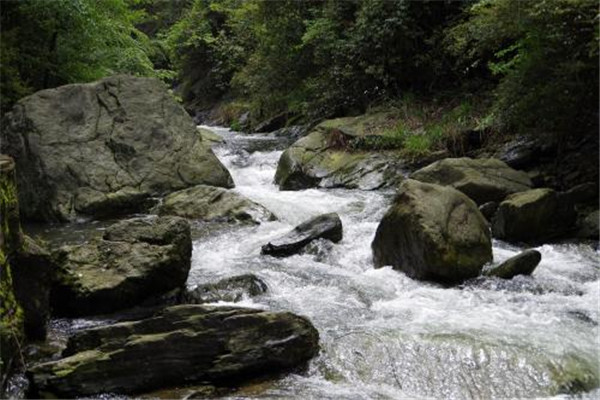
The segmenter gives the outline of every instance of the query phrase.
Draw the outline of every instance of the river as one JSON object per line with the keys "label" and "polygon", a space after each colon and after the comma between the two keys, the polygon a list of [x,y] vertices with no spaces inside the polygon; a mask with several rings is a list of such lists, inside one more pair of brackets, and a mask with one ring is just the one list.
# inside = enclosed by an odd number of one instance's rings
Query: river
{"label": "river", "polygon": [[[230,171],[236,184],[234,190],[265,206],[277,216],[279,220],[255,226],[214,224],[192,221],[194,236],[192,267],[187,284],[191,287],[235,275],[254,273],[268,283],[268,294],[242,301],[236,305],[297,313],[309,317],[320,333],[321,351],[305,371],[286,375],[280,379],[240,391],[230,398],[353,399],[395,399],[418,398],[461,399],[546,397],[557,393],[559,386],[578,376],[597,384],[599,377],[599,311],[600,291],[598,251],[585,244],[541,245],[542,261],[532,276],[519,276],[507,281],[494,278],[479,278],[453,288],[413,280],[390,268],[373,269],[370,246],[378,224],[392,200],[393,192],[337,189],[313,189],[297,191],[279,191],[273,180],[278,160],[289,140],[263,135],[239,134],[224,128],[206,127],[224,138],[226,143],[215,146],[215,153]],[[260,247],[308,218],[327,212],[338,212],[344,225],[344,238],[338,245],[324,241],[311,245],[303,254],[281,259],[260,255]],[[81,320],[53,320],[51,327],[54,337],[65,337],[66,331],[95,324],[99,321]],[[495,240],[492,248],[497,262],[519,253],[522,249]],[[46,231],[62,242],[62,235],[84,238],[86,230],[72,226]],[[183,392],[164,391],[150,396],[172,397]],[[583,394],[584,398],[600,398],[600,389]]]}
{"label": "river", "polygon": [[[393,198],[390,192],[335,189],[323,190],[279,191],[273,180],[279,156],[287,143],[269,136],[238,134],[223,128],[207,127],[224,138],[226,143],[215,148],[215,152],[232,174],[237,191],[271,210],[280,220],[250,227],[232,228],[195,240],[189,285],[250,272],[265,280],[269,288],[268,295],[244,301],[241,305],[276,310],[287,310],[309,317],[319,331],[322,349],[305,374],[289,375],[255,396],[264,398],[329,399],[472,398],[505,398],[546,396],[555,390],[556,381],[578,369],[589,370],[590,379],[598,381],[599,317],[599,285],[598,252],[588,245],[563,244],[541,246],[542,261],[531,277],[519,276],[509,281],[488,278],[475,280],[453,289],[416,281],[390,268],[373,269],[370,246],[378,224]],[[305,254],[279,259],[260,255],[260,246],[309,218],[325,212],[338,212],[344,225],[344,239],[337,245],[326,242],[311,246]],[[494,240],[494,259],[500,261],[516,254],[522,249]],[[595,399],[600,393],[597,389],[584,396]]]}

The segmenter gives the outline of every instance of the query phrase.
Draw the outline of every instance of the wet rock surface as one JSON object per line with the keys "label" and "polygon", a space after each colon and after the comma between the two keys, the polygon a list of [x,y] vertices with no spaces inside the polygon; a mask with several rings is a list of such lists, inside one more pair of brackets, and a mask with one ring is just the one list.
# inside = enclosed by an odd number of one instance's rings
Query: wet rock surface
{"label": "wet rock surface", "polygon": [[76,316],[107,313],[133,306],[151,297],[158,296],[170,290],[181,287],[186,281],[191,263],[191,253],[192,249],[189,224],[184,219],[176,217],[160,217],[158,218],[139,218],[122,221],[108,228],[100,239],[95,239],[86,244],[62,247],[53,254],[60,270],[59,279],[52,291],[52,303],[54,311],[57,315]]}
{"label": "wet rock surface", "polygon": [[163,199],[162,203],[158,208],[159,215],[175,215],[191,219],[214,220],[223,220],[231,222],[251,223],[258,224],[265,221],[272,220],[276,220],[276,218],[271,212],[261,205],[248,199],[242,195],[231,190],[210,186],[200,185],[180,191],[172,193]]}
{"label": "wet rock surface", "polygon": [[499,206],[492,223],[492,234],[496,238],[512,242],[538,243],[564,236],[573,230],[576,217],[574,205],[568,197],[551,189],[535,189],[510,195]]}
{"label": "wet rock surface", "polygon": [[492,260],[492,250],[489,230],[486,222],[473,201],[460,192],[452,188],[411,180],[407,180],[400,185],[397,197],[379,225],[372,245],[375,267],[381,267],[389,265],[415,279],[433,281],[443,283],[456,283],[479,275],[483,265]]}
{"label": "wet rock surface", "polygon": [[285,371],[302,365],[316,355],[319,349],[319,337],[316,330],[307,319],[287,312],[276,313],[253,309],[191,305],[168,307],[143,320],[126,322],[80,331],[70,338],[61,359],[33,366],[28,373],[33,383],[33,390],[37,395],[64,397],[86,396],[108,392],[126,394],[166,387],[201,382],[216,382],[235,385],[240,379],[275,372]]}
{"label": "wet rock surface", "polygon": [[489,276],[495,276],[504,279],[511,279],[515,276],[520,275],[531,275],[540,262],[542,257],[539,251],[532,249],[528,249],[494,267],[484,271],[484,275]]}
{"label": "wet rock surface", "polygon": [[297,226],[289,233],[268,243],[261,248],[261,254],[270,255],[278,257],[286,257],[298,253],[307,245],[311,242],[318,239],[326,239],[334,242],[338,242],[342,240],[343,234],[342,222],[336,212],[319,216],[309,220]]}

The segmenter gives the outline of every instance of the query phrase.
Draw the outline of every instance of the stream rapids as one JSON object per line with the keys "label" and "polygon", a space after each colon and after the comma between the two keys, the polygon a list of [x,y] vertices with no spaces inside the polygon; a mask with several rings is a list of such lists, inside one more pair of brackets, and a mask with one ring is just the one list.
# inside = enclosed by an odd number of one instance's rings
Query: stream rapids
{"label": "stream rapids", "polygon": [[[320,332],[321,354],[311,361],[307,371],[289,374],[253,392],[237,393],[229,398],[373,399],[437,398],[443,399],[520,398],[547,397],[560,391],[556,386],[574,369],[587,368],[597,383],[600,342],[598,325],[600,293],[598,251],[585,244],[556,244],[537,247],[543,259],[532,276],[519,276],[507,281],[494,278],[478,278],[453,288],[413,280],[389,267],[374,270],[370,246],[378,224],[391,202],[394,192],[335,189],[312,189],[297,191],[280,191],[272,181],[281,152],[290,144],[288,140],[267,135],[246,135],[215,127],[205,127],[223,137],[225,142],[214,147],[215,153],[232,174],[236,191],[268,208],[279,220],[255,226],[212,224],[191,221],[194,235],[192,266],[187,283],[189,287],[231,276],[253,273],[265,281],[269,289],[265,295],[244,301],[235,305],[296,313],[308,317]],[[327,212],[337,212],[343,221],[344,239],[337,245],[323,240],[310,245],[303,254],[281,259],[259,255],[261,246],[307,219]],[[509,258],[524,249],[494,240],[493,249],[495,262]],[[600,389],[582,394],[583,398],[599,398]],[[71,321],[71,328],[89,325],[89,320]],[[53,321],[55,327],[62,321]]]}

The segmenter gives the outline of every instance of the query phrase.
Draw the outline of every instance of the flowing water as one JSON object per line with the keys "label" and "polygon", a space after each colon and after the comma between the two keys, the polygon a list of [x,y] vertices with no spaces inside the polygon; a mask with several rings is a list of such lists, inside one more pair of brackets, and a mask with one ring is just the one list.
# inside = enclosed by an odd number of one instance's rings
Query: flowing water
{"label": "flowing water", "polygon": [[[386,191],[326,190],[279,191],[273,182],[277,161],[289,141],[264,135],[242,135],[222,128],[208,127],[226,140],[214,151],[232,174],[238,192],[265,206],[277,216],[279,220],[255,226],[192,223],[195,235],[192,265],[188,287],[246,273],[254,273],[265,281],[269,288],[267,295],[241,301],[237,305],[297,313],[308,317],[319,331],[321,351],[305,371],[286,375],[281,379],[248,387],[231,398],[356,399],[454,398],[459,399],[545,397],[576,388],[597,387],[599,378],[599,253],[587,244],[544,245],[538,248],[544,258],[532,276],[520,276],[508,281],[492,278],[479,278],[454,288],[416,281],[391,268],[373,269],[370,245],[378,225],[394,194]],[[327,212],[338,212],[344,225],[344,239],[338,244],[322,241],[310,245],[303,254],[281,259],[260,255],[260,247],[308,218]],[[59,241],[84,240],[90,226],[51,228],[51,235]],[[95,325],[99,321],[83,320],[54,320],[51,331],[64,339],[69,330]],[[501,261],[523,250],[501,242],[494,242],[494,259]],[[584,398],[600,398],[600,390],[594,389],[583,394]],[[150,396],[175,397],[183,392],[165,391]],[[104,224],[92,223],[92,230],[102,229]]]}
{"label": "flowing water", "polygon": [[[290,144],[269,136],[237,134],[226,129],[211,127],[227,141],[214,151],[232,174],[238,192],[267,207],[280,220],[250,227],[234,227],[201,236],[195,240],[189,286],[243,273],[255,273],[268,284],[269,294],[243,301],[241,305],[279,311],[287,310],[309,317],[320,333],[321,351],[305,373],[290,375],[248,397],[314,399],[482,398],[544,397],[573,387],[598,385],[599,253],[587,244],[546,245],[538,247],[543,260],[531,277],[519,276],[507,282],[494,278],[476,279],[453,289],[413,280],[390,268],[373,269],[370,246],[378,224],[391,201],[393,193],[337,189],[325,190],[279,191],[272,181],[281,150]],[[278,259],[260,255],[260,246],[307,219],[326,212],[338,212],[344,225],[344,239],[336,245],[323,241],[310,246],[304,254]],[[494,259],[499,262],[523,250],[501,242],[494,242]],[[600,393],[596,388],[583,397],[596,398]]]}

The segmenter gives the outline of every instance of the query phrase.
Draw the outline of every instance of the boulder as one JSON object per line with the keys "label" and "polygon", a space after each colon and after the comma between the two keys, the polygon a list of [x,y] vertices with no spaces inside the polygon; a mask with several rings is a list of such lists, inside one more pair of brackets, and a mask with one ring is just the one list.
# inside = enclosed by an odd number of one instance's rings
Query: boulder
{"label": "boulder", "polygon": [[480,205],[492,201],[501,202],[507,195],[531,189],[532,185],[531,180],[525,172],[517,171],[511,168],[502,161],[493,159],[448,158],[434,163],[411,174],[411,178],[422,182],[431,183],[452,187],[464,193]]}
{"label": "boulder", "polygon": [[221,301],[230,302],[237,302],[245,298],[253,297],[266,293],[267,289],[267,285],[259,278],[252,274],[247,274],[223,279],[215,283],[202,284],[190,290],[185,291],[181,297],[181,303],[188,304],[194,304],[213,303]]}
{"label": "boulder", "polygon": [[578,229],[577,237],[584,239],[599,240],[599,235],[600,213],[598,209],[587,214],[583,214],[580,218],[577,223]]}
{"label": "boulder", "polygon": [[491,222],[498,208],[499,204],[496,202],[487,202],[478,207],[484,217],[489,221]]}
{"label": "boulder", "polygon": [[492,251],[490,233],[485,219],[473,201],[460,192],[452,188],[407,179],[399,188],[398,195],[378,226],[372,246],[376,268],[389,265],[415,279],[433,281],[443,283],[456,283],[479,275],[484,265],[492,260]]}
{"label": "boulder", "polygon": [[[371,190],[395,185],[403,179],[403,169],[404,165],[398,153],[393,151],[351,151],[349,144],[353,140],[369,135],[379,135],[367,129],[368,122],[381,117],[371,116],[364,117],[343,118],[325,121],[315,127],[311,133],[297,141],[282,153],[277,168],[275,179],[281,190],[297,190],[314,187],[323,187],[327,188],[342,187],[356,189]],[[376,124],[384,123],[380,121]]]}
{"label": "boulder", "polygon": [[510,195],[500,205],[492,223],[492,232],[494,237],[511,242],[541,243],[546,240],[557,238],[571,231],[575,222],[576,216],[574,206],[570,199],[551,189],[535,189]]}
{"label": "boulder", "polygon": [[484,271],[484,275],[498,277],[504,279],[511,279],[517,275],[530,275],[535,269],[540,262],[542,257],[539,251],[532,249],[528,249],[494,267]]}
{"label": "boulder", "polygon": [[248,199],[242,195],[230,190],[217,187],[200,185],[180,191],[172,193],[165,198],[157,210],[160,215],[175,215],[191,219],[214,220],[223,220],[258,224],[264,221],[269,221],[276,220],[275,216],[263,206]]}
{"label": "boulder", "polygon": [[223,143],[224,141],[223,137],[219,135],[208,129],[201,127],[197,127],[197,130],[200,136],[202,141],[206,142],[212,145],[217,144]]}
{"label": "boulder", "polygon": [[78,332],[69,341],[61,359],[33,366],[28,372],[35,394],[67,398],[90,396],[101,393],[132,394],[159,388],[190,384],[196,382],[217,382],[221,384],[236,385],[241,379],[264,374],[282,372],[304,364],[318,353],[318,332],[307,319],[287,312],[274,313],[255,309],[193,305],[181,305],[167,308],[146,319],[119,323]]}
{"label": "boulder", "polygon": [[570,189],[563,194],[568,197],[571,202],[576,205],[587,204],[598,204],[598,184],[593,182],[587,182],[575,186]]}
{"label": "boulder", "polygon": [[151,198],[199,184],[233,187],[233,181],[229,173],[212,152],[209,143],[201,139],[192,120],[182,107],[174,100],[163,83],[157,79],[126,76],[113,76],[93,83],[68,85],[38,92],[19,101],[5,119],[0,139],[2,152],[12,155],[17,162],[17,175],[22,215],[28,219],[47,221],[60,221],[71,220],[78,214],[102,217],[144,210]]}
{"label": "boulder", "polygon": [[326,239],[336,243],[342,240],[343,234],[342,222],[336,213],[329,213],[308,220],[297,226],[290,232],[268,243],[261,248],[261,254],[266,255],[271,255],[277,257],[286,257],[298,253],[307,245],[311,242],[318,239]]}
{"label": "boulder", "polygon": [[53,254],[60,270],[59,280],[52,291],[51,300],[54,312],[60,316],[77,316],[107,313],[130,307],[184,285],[191,265],[191,253],[192,249],[189,224],[184,219],[177,217],[161,217],[157,218],[138,218],[122,221],[107,228],[102,237],[81,245],[64,246]]}

